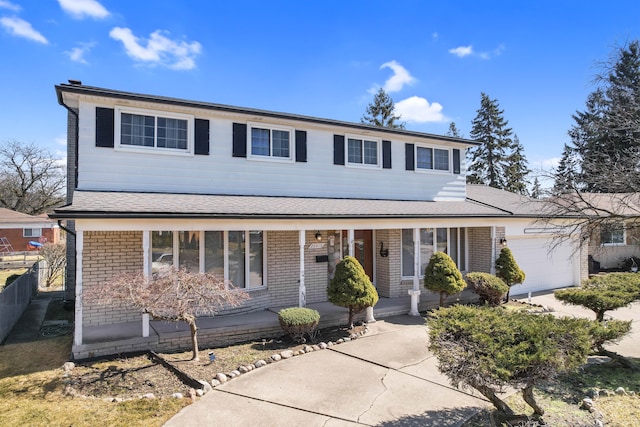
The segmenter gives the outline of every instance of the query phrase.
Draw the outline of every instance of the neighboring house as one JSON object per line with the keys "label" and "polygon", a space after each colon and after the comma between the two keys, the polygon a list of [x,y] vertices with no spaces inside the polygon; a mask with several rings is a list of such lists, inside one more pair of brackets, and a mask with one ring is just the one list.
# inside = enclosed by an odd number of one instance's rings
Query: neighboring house
{"label": "neighboring house", "polygon": [[583,193],[582,197],[593,207],[591,214],[614,218],[610,222],[593,228],[589,241],[589,254],[598,265],[600,269],[630,269],[631,265],[630,261],[631,257],[640,258],[640,225],[638,221],[640,214],[640,193]]}
{"label": "neighboring house", "polygon": [[[340,259],[349,253],[359,259],[382,298],[411,298],[411,314],[418,314],[422,273],[434,251],[446,251],[463,271],[494,271],[494,262],[504,244],[509,245],[528,279],[513,289],[512,294],[576,285],[586,276],[587,252],[575,251],[568,240],[549,254],[548,234],[533,224],[538,215],[537,202],[485,186],[466,185],[465,150],[478,143],[463,139],[290,114],[95,88],[76,83],[56,85],[58,102],[68,110],[68,205],[56,210],[50,217],[63,220],[75,234],[68,236],[69,255],[67,289],[75,290],[76,320],[74,355],[86,354],[83,330],[141,320],[139,313],[91,304],[82,299],[83,291],[123,271],[144,271],[147,275],[167,262],[194,271],[212,271],[250,292],[251,299],[232,313],[325,302],[327,285]],[[99,352],[137,348],[103,344]],[[148,320],[143,320],[143,336],[148,330]]]}
{"label": "neighboring house", "polygon": [[37,245],[30,244],[30,242],[41,244],[48,242],[56,244],[59,240],[60,234],[58,225],[45,216],[34,216],[18,212],[4,208],[0,208],[0,254],[12,251],[19,252],[37,249]]}

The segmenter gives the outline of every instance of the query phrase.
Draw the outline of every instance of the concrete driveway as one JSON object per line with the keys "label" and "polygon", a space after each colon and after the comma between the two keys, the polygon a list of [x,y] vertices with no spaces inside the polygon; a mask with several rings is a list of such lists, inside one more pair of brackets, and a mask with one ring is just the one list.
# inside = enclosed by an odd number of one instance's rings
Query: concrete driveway
{"label": "concrete driveway", "polygon": [[[437,359],[427,351],[427,329],[422,318],[403,315],[382,320],[370,325],[370,332],[362,338],[260,368],[215,388],[197,402],[185,408],[164,425],[169,427],[200,426],[246,426],[250,427],[273,426],[458,426],[484,407],[492,406],[476,392],[464,392],[451,387],[446,377],[437,372]],[[614,318],[633,321],[632,332],[621,342],[608,348],[626,356],[640,358],[640,303],[608,313]],[[554,299],[552,292],[532,297],[532,302],[552,308],[555,315],[594,318],[593,312],[578,307],[565,305]]]}
{"label": "concrete driveway", "polygon": [[438,372],[435,357],[427,351],[427,330],[421,317],[397,316],[371,324],[369,333],[359,339],[269,365],[241,376],[215,388],[194,404],[185,408],[164,426],[298,426],[359,426],[458,426],[482,408],[490,406],[488,401],[451,387],[447,379]]}

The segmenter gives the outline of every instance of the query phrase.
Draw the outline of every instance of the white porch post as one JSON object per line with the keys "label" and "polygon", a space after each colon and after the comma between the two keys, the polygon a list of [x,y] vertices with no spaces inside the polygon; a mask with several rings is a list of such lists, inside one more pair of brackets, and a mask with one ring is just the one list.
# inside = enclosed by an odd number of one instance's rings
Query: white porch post
{"label": "white porch post", "polygon": [[354,230],[349,228],[348,233],[348,251],[349,251],[348,255],[353,257],[355,253],[354,248],[354,241],[355,239],[354,234]]}
{"label": "white porch post", "polygon": [[496,273],[495,265],[496,259],[496,227],[492,225],[491,230],[491,260],[490,273],[493,275],[497,274]]}
{"label": "white porch post", "polygon": [[[151,231],[143,231],[143,275],[147,278],[151,277],[152,271],[152,262],[151,243],[150,245],[151,237]],[[149,313],[142,313],[142,337],[149,337],[149,332],[150,328],[149,321]]]}
{"label": "white porch post", "polygon": [[305,242],[305,230],[299,230],[299,239],[300,261],[299,289],[299,307],[306,307],[306,297],[305,274],[305,258],[304,254]]}
{"label": "white porch post", "polygon": [[75,320],[74,341],[74,345],[82,345],[82,340],[83,322],[82,318],[83,314],[82,299],[82,292],[83,278],[82,274],[83,256],[83,231],[76,231],[76,274],[75,297]]}
{"label": "white porch post", "polygon": [[408,291],[408,293],[411,297],[411,308],[409,314],[411,316],[419,316],[419,312],[418,307],[421,293],[420,288],[420,229],[416,227],[413,231],[414,249],[414,266],[413,289]]}

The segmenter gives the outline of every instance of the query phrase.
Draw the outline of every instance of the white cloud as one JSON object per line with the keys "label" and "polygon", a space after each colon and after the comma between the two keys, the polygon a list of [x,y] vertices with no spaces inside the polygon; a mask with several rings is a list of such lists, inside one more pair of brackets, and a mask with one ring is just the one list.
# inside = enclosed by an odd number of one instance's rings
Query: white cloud
{"label": "white cloud", "polygon": [[2,0],[0,0],[0,8],[7,9],[12,11],[17,12],[21,10],[21,7],[8,1]]}
{"label": "white cloud", "polygon": [[443,106],[436,102],[430,103],[424,98],[416,96],[413,96],[396,103],[395,106],[395,111],[400,115],[401,119],[410,122],[422,123],[431,122],[444,122],[449,120],[442,113]]}
{"label": "white cloud", "polygon": [[462,46],[455,48],[449,49],[449,53],[453,54],[461,58],[472,54],[473,50],[471,45],[467,46]]}
{"label": "white cloud", "polygon": [[56,137],[55,136],[54,140],[56,144],[62,146],[66,146],[67,144],[67,136],[65,135],[61,135]]}
{"label": "white cloud", "polygon": [[81,19],[85,17],[89,17],[99,19],[103,19],[110,15],[109,11],[96,0],[58,0],[60,7],[68,14],[77,19]]}
{"label": "white cloud", "polygon": [[164,36],[162,31],[158,30],[152,33],[146,42],[146,46],[140,43],[140,39],[133,34],[129,28],[114,27],[109,34],[111,38],[122,42],[128,56],[135,60],[152,65],[161,65],[169,68],[181,70],[187,70],[195,68],[195,57],[201,52],[201,44],[197,42],[188,43],[183,41],[174,41]]}
{"label": "white cloud", "polygon": [[0,24],[12,34],[16,36],[26,38],[33,41],[44,44],[49,44],[48,40],[39,32],[32,27],[30,23],[19,18],[15,17],[2,17],[0,20]]}
{"label": "white cloud", "polygon": [[405,84],[413,84],[416,80],[405,68],[396,61],[392,60],[381,65],[380,69],[388,68],[392,70],[394,74],[386,81],[383,87],[384,90],[389,93],[392,92],[398,92],[402,89]]}
{"label": "white cloud", "polygon": [[72,61],[84,64],[88,64],[84,57],[91,49],[95,45],[94,41],[89,43],[81,43],[77,46],[68,51],[63,52],[67,54]]}
{"label": "white cloud", "polygon": [[478,52],[474,51],[472,45],[466,46],[462,46],[455,48],[449,49],[449,53],[450,53],[461,58],[472,55],[480,58],[485,60],[489,60],[493,57],[500,56],[505,49],[504,44],[500,44],[497,48],[490,52]]}

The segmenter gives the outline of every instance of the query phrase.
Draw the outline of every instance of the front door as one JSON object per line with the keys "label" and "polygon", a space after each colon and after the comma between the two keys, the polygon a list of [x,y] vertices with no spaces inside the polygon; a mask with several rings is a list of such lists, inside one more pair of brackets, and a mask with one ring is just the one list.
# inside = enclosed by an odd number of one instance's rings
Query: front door
{"label": "front door", "polygon": [[[373,245],[373,230],[354,230],[354,252],[353,256],[360,262],[369,278],[373,282],[374,278]],[[349,254],[348,247],[348,232],[344,230],[342,231],[343,243],[343,255],[345,256]]]}

